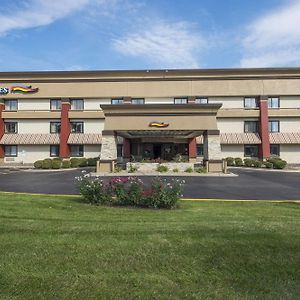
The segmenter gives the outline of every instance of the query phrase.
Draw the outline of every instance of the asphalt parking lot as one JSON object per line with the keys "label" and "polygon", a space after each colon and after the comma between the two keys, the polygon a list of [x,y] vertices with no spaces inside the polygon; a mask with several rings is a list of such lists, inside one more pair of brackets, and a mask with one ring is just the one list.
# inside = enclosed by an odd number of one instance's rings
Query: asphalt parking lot
{"label": "asphalt parking lot", "polygon": [[[239,175],[238,177],[184,177],[186,183],[184,193],[184,198],[206,198],[219,199],[282,200],[300,200],[300,173],[277,172],[239,169],[234,169],[232,172]],[[50,171],[24,171],[8,170],[2,169],[0,172],[0,191],[55,194],[78,194],[78,190],[75,183],[75,177],[80,175],[82,170]],[[146,183],[150,182],[151,178],[147,177],[141,177]]]}

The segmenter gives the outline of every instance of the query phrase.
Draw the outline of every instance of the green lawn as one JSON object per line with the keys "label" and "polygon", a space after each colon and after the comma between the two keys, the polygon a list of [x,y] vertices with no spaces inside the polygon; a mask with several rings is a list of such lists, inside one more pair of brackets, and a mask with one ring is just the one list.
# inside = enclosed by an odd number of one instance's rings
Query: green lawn
{"label": "green lawn", "polygon": [[300,204],[291,203],[209,202],[183,202],[180,209],[159,211],[136,209],[95,207],[85,204],[75,197],[15,195],[0,193],[0,299],[180,299],[300,299]]}

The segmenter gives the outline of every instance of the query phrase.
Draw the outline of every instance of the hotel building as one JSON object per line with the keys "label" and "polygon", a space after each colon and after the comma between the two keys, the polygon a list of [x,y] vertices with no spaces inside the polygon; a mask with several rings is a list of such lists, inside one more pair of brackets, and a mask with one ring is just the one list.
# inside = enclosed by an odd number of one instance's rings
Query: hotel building
{"label": "hotel building", "polygon": [[103,171],[109,169],[113,161],[128,161],[133,158],[172,160],[176,154],[186,155],[191,162],[202,161],[208,162],[212,170],[218,170],[222,159],[226,157],[244,157],[267,158],[271,155],[277,155],[291,163],[300,163],[300,68],[272,68],[266,69],[164,70],[112,71],[7,72],[0,72],[0,163],[32,163],[37,160],[52,157],[100,157]]}

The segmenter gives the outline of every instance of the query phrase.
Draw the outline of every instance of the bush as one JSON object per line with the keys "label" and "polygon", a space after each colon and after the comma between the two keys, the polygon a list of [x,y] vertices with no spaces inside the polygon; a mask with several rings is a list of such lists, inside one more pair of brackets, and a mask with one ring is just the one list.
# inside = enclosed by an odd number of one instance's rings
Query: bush
{"label": "bush", "polygon": [[235,161],[233,157],[228,157],[226,158],[227,166],[234,166],[235,164],[234,163]]}
{"label": "bush", "polygon": [[42,162],[42,169],[51,169],[52,165],[52,160],[50,159],[44,159]]}
{"label": "bush", "polygon": [[158,172],[164,173],[168,171],[168,167],[163,165],[159,165],[156,170]]}
{"label": "bush", "polygon": [[244,160],[244,166],[247,167],[252,167],[254,164],[254,160],[252,159],[247,158],[245,159]]}
{"label": "bush", "polygon": [[42,167],[43,160],[38,160],[34,162],[34,167],[37,169],[41,169]]}
{"label": "bush", "polygon": [[60,169],[62,164],[62,161],[59,159],[53,159],[51,163],[51,168],[54,169]]}
{"label": "bush", "polygon": [[71,167],[74,168],[78,168],[81,162],[81,159],[79,158],[71,158],[70,161]]}
{"label": "bush", "polygon": [[79,167],[86,167],[87,165],[87,159],[85,158],[80,158]]}
{"label": "bush", "polygon": [[62,162],[62,166],[60,167],[65,168],[70,168],[71,167],[71,163],[70,160],[63,160]]}
{"label": "bush", "polygon": [[258,160],[256,160],[253,162],[253,166],[256,168],[261,168],[263,164],[263,162]]}
{"label": "bush", "polygon": [[234,160],[235,166],[239,167],[243,166],[243,160],[240,158],[235,158]]}
{"label": "bush", "polygon": [[87,165],[90,166],[96,166],[97,164],[98,158],[97,157],[95,158],[88,158],[87,161]]}
{"label": "bush", "polygon": [[134,173],[139,169],[137,167],[132,164],[129,164],[129,168],[128,173]]}
{"label": "bush", "polygon": [[276,169],[284,169],[286,167],[287,163],[286,161],[281,159],[282,158],[276,157],[268,159],[268,163],[269,162],[273,164],[273,168]]}
{"label": "bush", "polygon": [[174,173],[178,173],[179,171],[179,169],[178,168],[174,168],[173,171]]}
{"label": "bush", "polygon": [[123,169],[119,166],[115,166],[114,171],[116,173],[118,173],[122,171]]}
{"label": "bush", "polygon": [[207,171],[206,167],[203,167],[195,169],[196,172],[199,173],[207,173]]}
{"label": "bush", "polygon": [[268,169],[272,169],[273,168],[273,164],[267,161],[266,161],[263,163],[266,168]]}
{"label": "bush", "polygon": [[184,172],[188,173],[192,173],[193,172],[193,168],[191,167],[187,167],[189,168],[186,168]]}

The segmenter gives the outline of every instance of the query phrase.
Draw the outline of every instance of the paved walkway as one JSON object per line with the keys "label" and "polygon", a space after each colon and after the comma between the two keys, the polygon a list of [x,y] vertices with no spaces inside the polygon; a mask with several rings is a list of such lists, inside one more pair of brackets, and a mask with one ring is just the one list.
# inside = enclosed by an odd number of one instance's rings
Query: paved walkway
{"label": "paved walkway", "polygon": [[[186,182],[184,194],[184,198],[206,198],[229,199],[278,200],[300,200],[300,173],[292,173],[274,172],[239,169],[235,169],[232,171],[240,176],[236,177],[185,177]],[[50,172],[15,170],[8,170],[2,169],[0,172],[0,191],[37,193],[58,194],[78,194],[78,190],[76,187],[74,177],[81,175],[81,170],[51,171]],[[152,177],[141,177],[148,185]]]}

